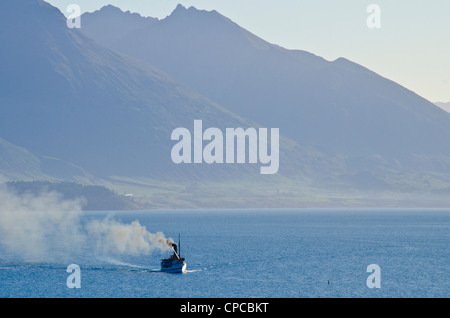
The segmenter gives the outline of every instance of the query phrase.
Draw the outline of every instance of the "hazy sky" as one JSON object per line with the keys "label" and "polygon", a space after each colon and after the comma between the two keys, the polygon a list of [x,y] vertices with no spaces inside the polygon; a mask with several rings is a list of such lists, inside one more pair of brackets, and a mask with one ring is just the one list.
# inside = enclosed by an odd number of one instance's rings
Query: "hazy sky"
{"label": "hazy sky", "polygon": [[[256,35],[272,43],[291,49],[302,49],[331,60],[342,56],[371,69],[381,75],[395,81],[431,101],[450,101],[450,0],[368,0],[281,0],[277,1],[261,0],[46,0],[59,8],[65,13],[68,4],[78,4],[83,12],[87,11],[92,12],[108,4],[146,16],[163,18],[170,14],[179,2],[187,7],[194,6],[199,9],[216,10]],[[366,11],[369,4],[377,4],[381,10],[380,18],[381,28],[368,28],[366,21],[371,14]]]}

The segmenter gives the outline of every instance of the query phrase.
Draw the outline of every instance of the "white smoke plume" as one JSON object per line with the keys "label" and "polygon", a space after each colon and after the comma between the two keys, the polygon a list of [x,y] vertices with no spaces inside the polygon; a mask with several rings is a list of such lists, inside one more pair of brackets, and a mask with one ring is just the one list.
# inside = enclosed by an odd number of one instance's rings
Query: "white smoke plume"
{"label": "white smoke plume", "polygon": [[159,232],[155,234],[148,232],[145,226],[142,226],[138,221],[134,221],[130,224],[123,224],[110,218],[106,218],[103,220],[94,220],[87,225],[89,236],[93,238],[97,245],[97,248],[102,252],[106,254],[124,254],[137,255],[148,254],[157,248],[162,249],[167,248],[166,239],[163,233]]}
{"label": "white smoke plume", "polygon": [[124,224],[109,217],[102,220],[92,220],[88,222],[83,222],[82,217],[83,200],[63,200],[58,193],[43,193],[38,196],[29,194],[17,195],[0,186],[0,258],[12,257],[27,261],[38,261],[43,262],[59,260],[66,260],[83,255],[91,258],[97,255],[146,255],[157,249],[163,250],[168,248],[164,234],[160,232],[154,234],[147,231],[146,227],[135,221],[130,224]]}

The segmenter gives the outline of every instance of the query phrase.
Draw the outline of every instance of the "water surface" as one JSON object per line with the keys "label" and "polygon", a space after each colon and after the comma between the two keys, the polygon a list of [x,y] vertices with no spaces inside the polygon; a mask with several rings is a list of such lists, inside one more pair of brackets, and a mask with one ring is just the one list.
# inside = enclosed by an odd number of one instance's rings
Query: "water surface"
{"label": "water surface", "polygon": [[[209,297],[232,298],[241,297],[286,298],[309,297],[449,297],[450,259],[449,254],[450,232],[450,210],[376,210],[301,209],[297,210],[188,210],[166,211],[87,212],[82,216],[87,219],[102,218],[107,214],[113,213],[113,218],[126,224],[137,220],[151,232],[160,231],[176,240],[181,233],[181,255],[186,258],[188,271],[185,275],[159,272],[159,260],[168,253],[157,250],[149,255],[133,256],[101,255],[87,255],[62,261],[32,262],[9,257],[8,252],[0,247],[0,297]],[[66,282],[69,275],[65,270],[70,263],[78,264],[81,269],[81,289],[68,289]],[[381,288],[367,288],[366,281],[370,273],[366,272],[369,264],[377,264],[381,270]]]}

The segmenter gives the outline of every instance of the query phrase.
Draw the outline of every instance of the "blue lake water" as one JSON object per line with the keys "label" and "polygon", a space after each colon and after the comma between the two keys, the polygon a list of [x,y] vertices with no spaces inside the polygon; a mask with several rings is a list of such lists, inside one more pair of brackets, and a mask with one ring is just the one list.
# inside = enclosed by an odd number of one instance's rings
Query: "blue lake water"
{"label": "blue lake water", "polygon": [[[84,218],[102,218],[107,214],[113,213],[113,218],[125,223],[137,220],[151,232],[161,231],[168,237],[176,238],[181,233],[181,255],[186,258],[188,272],[184,274],[172,274],[159,272],[159,261],[168,252],[156,251],[148,255],[134,256],[121,256],[89,255],[83,258],[33,262],[10,256],[7,250],[0,248],[0,297],[126,297],[201,298],[205,297],[234,298],[260,297],[264,298],[345,297],[450,297],[450,210],[372,210],[302,209],[296,210],[190,210],[164,211],[85,212]],[[79,264],[81,271],[81,289],[68,288],[66,282],[69,275],[66,270],[70,263]],[[380,269],[380,288],[368,288],[366,281],[370,274],[366,268],[371,264],[377,264]]]}

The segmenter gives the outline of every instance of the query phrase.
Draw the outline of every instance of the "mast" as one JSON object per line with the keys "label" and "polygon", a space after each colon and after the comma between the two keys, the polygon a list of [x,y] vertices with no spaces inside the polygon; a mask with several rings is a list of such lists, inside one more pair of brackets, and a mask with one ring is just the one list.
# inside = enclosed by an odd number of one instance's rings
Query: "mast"
{"label": "mast", "polygon": [[181,258],[181,252],[180,237],[180,232],[178,235],[178,242],[179,240],[178,247],[178,254]]}

